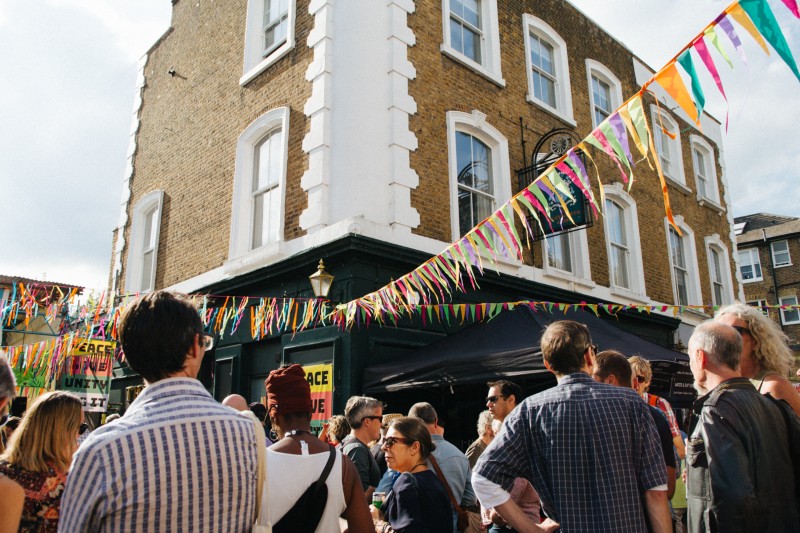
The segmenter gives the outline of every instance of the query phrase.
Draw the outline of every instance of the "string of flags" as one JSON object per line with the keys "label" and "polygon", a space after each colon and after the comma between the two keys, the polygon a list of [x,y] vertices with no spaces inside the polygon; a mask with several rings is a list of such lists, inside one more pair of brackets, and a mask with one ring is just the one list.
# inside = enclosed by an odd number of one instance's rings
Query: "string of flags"
{"label": "string of flags", "polygon": [[[204,295],[199,312],[207,331],[220,336],[236,334],[247,316],[252,339],[328,325],[349,328],[362,325],[396,323],[402,318],[419,315],[423,321],[488,321],[500,313],[525,304],[535,310],[554,312],[578,307],[614,315],[628,310],[677,314],[689,309],[705,313],[713,312],[714,306],[632,305],[601,303],[512,302],[465,304],[444,303],[455,293],[478,289],[475,268],[479,273],[512,255],[519,261],[523,260],[522,233],[528,241],[535,233],[532,224],[545,234],[545,225],[552,231],[573,220],[568,206],[578,201],[576,191],[588,201],[595,215],[602,214],[605,203],[604,186],[589,146],[610,158],[620,173],[620,178],[630,191],[634,181],[635,151],[658,173],[667,219],[675,226],[663,171],[656,152],[652,127],[645,118],[644,103],[653,83],[660,85],[698,125],[707,99],[697,71],[704,66],[727,103],[727,97],[711,49],[733,68],[733,63],[721,43],[727,39],[746,65],[747,61],[739,31],[749,34],[768,55],[771,46],[800,81],[800,73],[776,18],[766,0],[739,0],[732,3],[629,99],[525,188],[455,242],[411,272],[373,292],[352,301],[336,305],[320,299]],[[39,315],[48,324],[60,318],[74,329],[48,341],[22,346],[3,347],[14,367],[30,378],[31,388],[51,384],[61,364],[80,339],[117,339],[117,322],[128,300],[107,299],[105,293],[86,304],[77,304],[78,289],[45,284],[27,285],[15,285],[9,299],[0,303],[0,324],[12,325],[21,315],[26,326]],[[797,0],[781,0],[795,18],[800,19]],[[764,305],[762,309],[798,310],[800,305]],[[593,181],[583,157],[596,168]],[[600,201],[594,195],[590,183],[596,183]],[[668,136],[674,135],[661,125],[660,130]]]}

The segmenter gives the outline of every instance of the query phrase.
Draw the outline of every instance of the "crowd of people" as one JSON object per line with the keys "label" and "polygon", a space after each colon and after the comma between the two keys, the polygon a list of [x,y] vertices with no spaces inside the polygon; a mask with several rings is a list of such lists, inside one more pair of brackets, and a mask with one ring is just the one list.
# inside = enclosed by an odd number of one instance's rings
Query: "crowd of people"
{"label": "crowd of people", "polygon": [[[699,396],[686,417],[648,390],[653,374],[647,359],[615,350],[599,350],[585,325],[564,319],[548,325],[541,338],[542,360],[559,384],[526,398],[521,386],[509,380],[487,383],[486,410],[477,415],[476,438],[464,452],[447,440],[435,406],[425,402],[413,404],[407,413],[384,413],[384,404],[376,398],[354,395],[317,435],[312,430],[312,394],[302,366],[296,364],[273,370],[265,381],[266,404],[231,395],[218,403],[196,378],[206,350],[213,346],[191,301],[182,295],[156,290],[126,307],[117,332],[128,363],[148,384],[121,417],[83,435],[81,402],[75,395],[59,391],[46,393],[32,401],[8,438],[0,459],[0,531],[133,531],[429,533],[628,532],[790,532],[800,528],[800,396],[785,377],[793,360],[782,331],[756,309],[739,304],[721,309],[715,318],[696,327],[688,346],[689,364]],[[3,423],[15,394],[14,376],[6,359],[0,356],[0,411]]]}

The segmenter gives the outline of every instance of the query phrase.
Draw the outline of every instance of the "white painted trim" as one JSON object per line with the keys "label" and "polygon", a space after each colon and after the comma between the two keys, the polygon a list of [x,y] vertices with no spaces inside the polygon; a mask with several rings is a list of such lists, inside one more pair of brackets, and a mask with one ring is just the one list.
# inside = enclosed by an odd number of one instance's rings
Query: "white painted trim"
{"label": "white painted trim", "polygon": [[587,233],[585,229],[582,229],[566,233],[573,268],[572,272],[563,270],[553,267],[548,264],[548,242],[546,238],[541,240],[541,248],[543,256],[543,265],[542,269],[545,275],[549,277],[563,279],[579,285],[585,288],[594,288],[596,284],[591,277],[591,272]]}
{"label": "white painted trim", "polygon": [[229,258],[235,258],[259,252],[251,249],[253,227],[252,222],[253,207],[251,195],[254,170],[253,166],[255,146],[270,132],[280,128],[282,132],[282,165],[278,188],[282,197],[278,218],[278,241],[283,240],[285,207],[286,173],[287,169],[290,108],[281,107],[269,111],[256,119],[241,133],[237,141],[232,207]]}
{"label": "white painted trim", "polygon": [[[656,148],[656,157],[660,152],[660,148],[658,141],[657,136],[664,135],[660,130],[662,122],[672,132],[676,134],[676,138],[674,140],[667,137],[670,148],[670,160],[675,167],[674,172],[669,174],[663,169],[665,178],[679,186],[680,189],[687,193],[691,193],[691,189],[687,186],[685,176],[681,143],[680,129],[678,124],[667,111],[653,104],[651,106],[651,118],[652,130],[654,137],[653,141]],[[663,118],[659,121],[659,116]]]}
{"label": "white painted trim", "polygon": [[[575,125],[569,70],[567,45],[563,38],[548,24],[542,20],[530,14],[525,13],[522,17],[523,23],[523,35],[525,47],[526,67],[526,73],[528,85],[527,101],[570,123]],[[557,104],[555,108],[544,102],[535,98],[533,88],[533,78],[531,70],[532,66],[530,61],[531,55],[529,35],[533,32],[547,41],[554,47],[554,60],[556,72],[556,94]]]}
{"label": "white painted trim", "polygon": [[494,183],[494,204],[492,208],[492,212],[497,209],[511,197],[510,170],[510,164],[507,139],[501,132],[486,122],[486,115],[474,109],[471,114],[455,111],[446,112],[448,161],[450,188],[450,214],[452,241],[457,240],[462,236],[459,229],[457,164],[456,143],[456,132],[459,131],[473,135],[489,147],[492,151],[492,176]]}
{"label": "white painted trim", "polygon": [[243,74],[239,81],[240,86],[244,86],[292,50],[295,46],[296,0],[289,0],[287,26],[287,37],[283,44],[271,51],[267,56],[263,57],[261,34],[263,30],[264,0],[248,0],[244,49]]}
{"label": "white painted trim", "polygon": [[[772,258],[772,264],[775,266],[772,268],[782,268],[792,266],[791,251],[790,253],[789,243],[788,239],[778,241],[774,241],[770,243],[770,251]],[[789,262],[787,263],[778,265],[775,256],[774,245],[778,242],[786,242],[786,251],[789,256]]]}
{"label": "white painted trim", "polygon": [[596,123],[594,113],[594,98],[592,82],[593,75],[609,84],[611,101],[609,105],[611,114],[623,103],[622,86],[620,81],[611,70],[601,63],[595,60],[587,58],[586,61],[587,77],[589,100],[590,105],[589,110],[591,117],[593,127],[600,125]]}
{"label": "white painted trim", "polygon": [[111,293],[116,294],[119,287],[120,278],[123,262],[123,255],[126,245],[124,230],[128,223],[128,209],[130,205],[131,191],[130,184],[134,173],[135,157],[137,150],[137,137],[140,124],[140,112],[143,101],[142,94],[146,84],[145,69],[148,59],[147,53],[139,59],[131,122],[129,142],[127,153],[127,161],[122,184],[122,189],[120,201],[120,212],[117,225],[116,243],[113,255],[113,263],[111,279]]}
{"label": "white painted trim", "polygon": [[[779,295],[779,305],[798,305],[798,298],[796,293],[784,293],[783,295]],[[800,311],[793,309],[788,311],[793,311],[798,313],[798,320],[788,321],[785,318],[785,310],[780,308],[780,317],[782,325],[787,325],[800,324]],[[784,304],[783,300],[790,298],[794,299],[794,304],[790,303]]]}
{"label": "white painted trim", "polygon": [[724,302],[716,302],[714,297],[713,284],[710,285],[712,301],[713,305],[723,305],[732,304],[734,300],[733,284],[731,276],[731,267],[728,249],[718,234],[705,237],[705,245],[709,274],[710,284],[713,279],[713,267],[711,259],[711,249],[715,248],[720,257],[721,263],[721,269],[722,281],[724,292]]}
{"label": "white painted trim", "polygon": [[[126,261],[126,271],[125,292],[129,294],[149,292],[154,290],[157,271],[157,263],[162,215],[164,192],[160,190],[154,190],[145,195],[133,208],[131,218],[130,245]],[[144,269],[144,264],[141,259],[144,247],[144,225],[146,215],[152,211],[155,207],[155,219],[157,223],[153,226],[154,238],[154,251],[151,261],[152,280],[146,287],[141,280]]]}
{"label": "white painted trim", "polygon": [[641,249],[641,241],[638,220],[638,213],[636,201],[632,196],[628,194],[621,183],[615,182],[605,187],[605,196],[607,200],[615,201],[622,209],[622,215],[628,239],[629,257],[629,273],[630,288],[619,287],[614,284],[610,258],[612,253],[611,243],[609,238],[608,217],[603,218],[607,256],[609,260],[609,287],[612,292],[623,297],[633,296],[638,299],[647,299],[646,286]]}
{"label": "white painted trim", "polygon": [[[715,152],[712,146],[703,138],[693,133],[690,137],[690,144],[692,159],[693,170],[697,191],[697,196],[698,202],[708,202],[719,209],[723,209],[721,204],[718,181],[717,177]],[[700,152],[705,161],[708,175],[707,178],[709,190],[706,196],[701,196],[695,156],[696,148]]]}
{"label": "white painted trim", "polygon": [[[741,280],[741,284],[746,284],[763,281],[763,268],[760,261],[760,250],[756,247],[749,247],[751,248],[737,249],[737,274]],[[761,273],[761,276],[745,280],[741,275],[741,270],[740,270],[742,263],[738,256],[743,253],[747,253],[752,261],[754,253]],[[749,264],[750,266],[757,264],[751,261]]]}
{"label": "white painted trim", "polygon": [[[686,224],[682,215],[678,215],[674,217],[676,227],[680,228],[682,234],[680,238],[685,239],[684,244],[684,250],[686,255],[687,265],[686,264],[688,282],[687,293],[688,300],[687,305],[703,305],[702,293],[699,276],[699,271],[695,239],[694,234],[690,227]],[[673,304],[677,305],[678,299],[677,287],[674,276],[674,266],[672,257],[669,231],[671,227],[669,220],[664,216],[664,225],[666,232],[666,241],[670,270],[670,277],[672,281],[673,295]]]}
{"label": "white painted trim", "polygon": [[466,66],[501,87],[505,87],[506,83],[502,76],[501,60],[499,36],[499,26],[497,0],[481,0],[481,20],[485,22],[482,28],[481,51],[481,62],[479,63],[468,57],[451,46],[450,25],[450,0],[442,0],[443,43],[439,46],[441,52],[452,59]]}

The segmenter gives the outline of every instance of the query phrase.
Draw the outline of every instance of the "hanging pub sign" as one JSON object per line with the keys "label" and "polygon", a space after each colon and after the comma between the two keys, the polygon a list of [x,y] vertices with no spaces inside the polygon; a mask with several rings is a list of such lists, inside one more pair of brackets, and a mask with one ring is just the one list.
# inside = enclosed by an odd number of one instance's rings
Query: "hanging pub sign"
{"label": "hanging pub sign", "polygon": [[321,429],[323,424],[329,420],[333,415],[333,362],[323,362],[323,363],[303,365],[307,380],[311,388],[312,412],[312,417],[311,424],[312,428],[317,434]]}
{"label": "hanging pub sign", "polygon": [[58,388],[76,394],[81,400],[84,411],[102,413],[106,411],[110,389],[113,365],[113,359],[116,346],[116,341],[92,340],[87,340],[80,343],[74,351],[67,356],[62,370]]}

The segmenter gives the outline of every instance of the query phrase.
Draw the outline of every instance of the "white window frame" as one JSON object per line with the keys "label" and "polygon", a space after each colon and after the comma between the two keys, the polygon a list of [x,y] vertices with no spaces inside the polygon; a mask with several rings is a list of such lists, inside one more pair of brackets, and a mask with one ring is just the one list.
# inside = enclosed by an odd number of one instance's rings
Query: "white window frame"
{"label": "white window frame", "polygon": [[[697,199],[699,203],[709,202],[717,207],[721,206],[717,176],[715,152],[713,148],[706,140],[699,136],[694,134],[690,136],[690,143],[692,155],[692,161],[697,191]],[[707,176],[705,176],[706,190],[706,194],[702,196],[700,183],[701,181],[697,167],[697,158],[702,156],[706,170]]]}
{"label": "white window frame", "polygon": [[[731,277],[730,256],[727,248],[718,234],[705,237],[705,244],[709,273],[709,278],[712,300],[713,305],[720,306],[734,303],[734,294],[733,281]],[[717,281],[722,285],[723,298],[722,301],[717,301],[714,289],[714,276],[712,256],[712,250],[718,254],[720,261],[721,279]]]}
{"label": "white window frame", "polygon": [[592,77],[595,77],[609,85],[610,101],[610,115],[622,104],[623,100],[622,86],[620,81],[611,70],[601,63],[592,59],[586,59],[587,78],[590,107],[590,112],[593,128],[596,128],[599,124],[596,120],[594,111],[595,107]]}
{"label": "white window frame", "polygon": [[588,243],[586,228],[559,234],[556,235],[564,235],[567,241],[572,267],[571,271],[563,270],[550,265],[548,259],[549,243],[547,238],[542,239],[543,269],[545,275],[578,283],[590,286],[595,285],[591,279],[591,272],[589,258]]}
{"label": "white window frame", "polygon": [[472,113],[450,111],[446,113],[449,176],[450,182],[450,205],[452,242],[461,238],[459,225],[458,176],[456,145],[456,133],[460,131],[472,135],[485,144],[492,152],[492,173],[494,196],[494,204],[492,213],[511,197],[510,170],[510,164],[507,139],[501,132],[486,122],[486,115],[474,109]]}
{"label": "white window frame", "polygon": [[691,229],[685,222],[682,216],[680,215],[674,217],[676,225],[682,231],[680,236],[684,243],[684,251],[686,262],[685,268],[687,272],[687,298],[688,300],[686,304],[679,304],[678,290],[674,274],[675,268],[671,246],[670,233],[671,226],[668,219],[664,217],[664,225],[666,232],[666,241],[673,292],[673,303],[676,305],[702,305],[703,302],[700,281],[695,238],[694,233]]}
{"label": "white window frame", "polygon": [[[691,192],[686,183],[683,161],[680,128],[676,120],[671,117],[670,114],[654,105],[651,105],[651,113],[652,129],[654,137],[653,141],[656,149],[657,156],[661,157],[662,151],[660,140],[665,135],[669,148],[668,158],[672,166],[670,173],[661,165],[664,176],[667,180],[676,185],[685,192]],[[661,131],[662,122],[667,129],[676,134],[676,138],[672,140]]]}
{"label": "white window frame", "polygon": [[[750,283],[763,281],[763,267],[761,266],[759,249],[756,246],[751,248],[739,249],[738,252],[739,274],[743,283]],[[741,255],[746,253],[750,256],[751,262],[746,264],[753,266],[758,264],[761,275],[755,278],[755,269],[754,272],[754,277],[749,279],[745,279],[742,274],[741,269],[742,264],[743,264]],[[754,255],[755,255],[756,262],[752,261]]]}
{"label": "white window frame", "polygon": [[606,199],[614,202],[622,208],[622,220],[628,240],[629,257],[628,274],[630,287],[626,288],[615,285],[611,262],[612,252],[612,245],[609,237],[610,233],[609,225],[610,221],[608,217],[604,217],[604,226],[607,254],[609,266],[609,287],[612,293],[625,297],[634,298],[646,297],[646,288],[642,256],[641,252],[637,205],[635,201],[625,190],[621,183],[616,182],[606,186],[605,193]]}
{"label": "white window frame", "polygon": [[264,30],[264,0],[248,0],[245,33],[243,74],[239,81],[240,85],[244,86],[269,67],[283,57],[295,47],[296,5],[296,0],[289,0],[286,40],[280,45],[271,49],[265,57],[264,53],[262,37]]}
{"label": "white window frame", "polygon": [[450,0],[442,0],[443,42],[440,47],[441,52],[452,59],[466,66],[487,79],[501,87],[505,87],[506,83],[502,76],[497,0],[481,0],[481,19],[482,23],[481,32],[481,62],[477,62],[462,53],[451,46],[450,21]]}
{"label": "white window frame", "polygon": [[[535,16],[525,13],[523,17],[523,36],[525,47],[526,72],[528,83],[527,101],[554,115],[571,125],[576,126],[574,118],[568,60],[568,52],[565,40],[548,24]],[[556,74],[555,92],[556,96],[556,106],[552,107],[547,103],[535,97],[533,76],[532,71],[530,37],[530,33],[535,33],[539,38],[546,41],[553,47],[554,55],[554,67]]]}
{"label": "white window frame", "polygon": [[[137,202],[132,211],[132,218],[130,236],[130,245],[126,265],[126,272],[125,289],[127,293],[145,293],[154,290],[157,271],[158,252],[163,206],[164,193],[160,190],[155,190],[150,192]],[[151,214],[155,209],[154,218],[153,237],[152,248],[148,246],[144,241],[145,224],[147,216]],[[142,277],[145,271],[143,254],[152,249],[152,253],[150,268],[152,274],[150,284],[144,285]]]}
{"label": "white window frame", "polygon": [[757,307],[765,316],[769,317],[769,308],[765,307],[769,304],[766,299],[758,299],[754,300],[750,300],[746,302],[746,304],[753,307]]}
{"label": "white window frame", "polygon": [[[788,310],[780,309],[781,317],[781,323],[784,325],[800,324],[800,309]],[[798,305],[798,298],[796,294],[790,295],[783,295],[779,297],[779,302],[781,306],[786,305]],[[797,315],[797,318],[793,320],[787,320],[786,316],[787,312],[792,313]],[[794,301],[787,301],[792,300]]]}
{"label": "white window frame", "polygon": [[253,219],[253,193],[252,189],[254,170],[255,148],[264,137],[279,128],[282,129],[283,157],[279,183],[281,198],[278,219],[278,242],[283,241],[284,229],[286,178],[288,155],[288,146],[290,110],[287,106],[268,111],[253,122],[240,134],[237,144],[232,207],[232,218],[229,257],[234,258],[252,254],[275,243],[265,243],[257,249],[252,249]]}
{"label": "white window frame", "polygon": [[[791,257],[789,246],[789,241],[785,239],[780,241],[774,241],[770,243],[770,251],[772,255],[772,260],[774,268],[780,268],[788,266],[792,266],[792,262]],[[788,262],[782,262],[780,264],[776,258],[775,244],[779,243],[786,243],[786,250],[785,252],[788,257]],[[782,251],[777,253],[783,253]]]}

